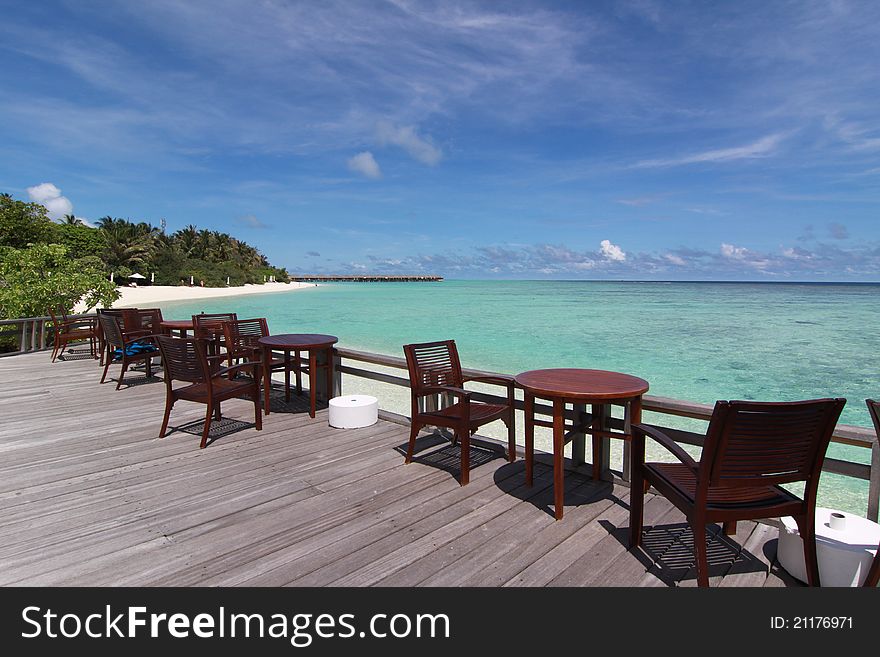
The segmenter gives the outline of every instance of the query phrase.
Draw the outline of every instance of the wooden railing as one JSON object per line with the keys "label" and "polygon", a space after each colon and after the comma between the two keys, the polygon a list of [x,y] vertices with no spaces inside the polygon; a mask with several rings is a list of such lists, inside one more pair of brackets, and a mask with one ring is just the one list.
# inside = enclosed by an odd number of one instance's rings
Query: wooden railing
{"label": "wooden railing", "polygon": [[[877,521],[880,508],[880,445],[874,430],[850,425],[837,425],[831,442],[867,449],[871,455],[869,464],[827,457],[824,462],[823,471],[861,480],[868,481],[867,518]],[[398,376],[362,367],[366,364],[406,371],[407,367],[403,358],[341,348],[335,350],[335,367],[336,377],[334,394],[342,394],[342,374],[407,388],[410,382],[406,376]],[[662,415],[708,421],[714,408],[710,405],[648,395],[643,398],[643,411]],[[662,425],[661,428],[677,442],[688,445],[702,446],[704,438],[702,434]],[[583,461],[584,440],[582,435],[574,437],[572,461],[568,465],[577,468]],[[622,468],[614,473],[622,482],[629,482],[629,443],[625,441]],[[410,418],[386,409],[380,409],[380,418],[408,426]],[[479,401],[504,402],[504,398],[487,393],[473,391],[472,398]],[[578,424],[583,421],[584,408],[566,410],[567,418]],[[535,403],[535,412],[550,416],[553,408],[548,404]],[[465,376],[491,375],[496,373],[464,368]],[[612,428],[623,429],[623,421],[619,418],[610,418]],[[502,444],[491,438],[481,435],[480,439],[486,442]],[[606,444],[602,451],[606,462],[610,451]],[[523,400],[516,399],[517,410],[523,410]]]}
{"label": "wooden railing", "polygon": [[[11,356],[29,352],[46,350],[51,348],[51,342],[53,337],[52,320],[49,316],[20,318],[9,320],[0,320],[0,347],[7,348],[10,342],[15,346],[12,350],[0,351],[0,357]],[[68,319],[75,319],[95,316],[93,312],[83,314],[69,315]]]}

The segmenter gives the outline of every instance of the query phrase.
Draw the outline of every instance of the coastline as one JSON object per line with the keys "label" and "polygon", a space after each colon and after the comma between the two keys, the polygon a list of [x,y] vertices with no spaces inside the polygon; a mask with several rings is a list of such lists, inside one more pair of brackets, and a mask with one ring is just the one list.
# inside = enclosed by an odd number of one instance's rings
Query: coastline
{"label": "coastline", "polygon": [[137,287],[118,286],[121,298],[114,302],[113,307],[136,307],[168,302],[227,297],[278,292],[291,292],[305,288],[316,287],[315,283],[289,282],[291,283],[269,282],[262,284],[247,284],[238,286],[219,288],[180,286],[161,286],[157,285]]}

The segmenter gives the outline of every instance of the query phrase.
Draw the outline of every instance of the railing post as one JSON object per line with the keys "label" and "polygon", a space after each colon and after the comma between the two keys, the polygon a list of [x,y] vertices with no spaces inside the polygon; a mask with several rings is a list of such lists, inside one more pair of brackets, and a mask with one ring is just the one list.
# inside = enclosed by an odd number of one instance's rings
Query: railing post
{"label": "railing post", "polygon": [[341,356],[339,356],[337,351],[334,348],[332,358],[333,366],[332,373],[333,389],[331,392],[331,397],[337,397],[342,395],[342,375],[340,368],[342,361]]}
{"label": "railing post", "polygon": [[31,332],[30,343],[31,351],[37,350],[37,321],[32,319],[31,324]]}
{"label": "railing post", "polygon": [[[623,442],[622,480],[629,482],[631,478],[631,467],[632,441],[626,438]],[[624,415],[625,419],[624,426],[624,433],[631,436],[632,435],[631,422],[632,401],[626,401],[624,408]]]}
{"label": "railing post", "polygon": [[880,440],[873,442],[871,450],[871,464],[868,497],[867,514],[867,519],[878,522],[878,511],[880,511]]}
{"label": "railing post", "polygon": [[[598,468],[596,468],[597,455],[594,449],[592,456],[594,467],[594,472],[598,471],[601,477],[610,470],[610,461],[611,439],[607,437],[600,437],[598,440],[594,438],[593,442],[594,446],[598,442],[600,446]],[[604,404],[592,404],[593,418],[593,430],[606,431],[609,429],[610,412],[610,405]]]}
{"label": "railing post", "polygon": [[[572,464],[576,466],[581,465],[585,463],[586,441],[586,434],[582,431],[578,431],[572,435],[572,445],[571,454]],[[576,425],[583,424],[587,408],[586,404],[574,403],[573,408]]]}
{"label": "railing post", "polygon": [[22,320],[21,325],[21,332],[19,344],[19,351],[24,352],[28,351],[27,346],[27,322]]}

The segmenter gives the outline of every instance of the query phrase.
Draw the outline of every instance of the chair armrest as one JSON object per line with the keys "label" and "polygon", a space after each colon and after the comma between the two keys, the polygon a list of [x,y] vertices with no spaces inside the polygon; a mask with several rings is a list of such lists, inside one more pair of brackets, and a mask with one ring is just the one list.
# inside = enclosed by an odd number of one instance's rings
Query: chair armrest
{"label": "chair armrest", "polygon": [[[125,339],[124,346],[139,342],[146,340],[150,342],[155,342],[155,338],[156,338],[163,334],[151,334],[145,332],[145,335],[138,335],[129,339]],[[130,333],[127,333],[122,337],[127,338]]]}
{"label": "chair armrest", "polygon": [[466,402],[470,402],[470,392],[461,388],[450,386],[433,386],[429,387],[421,388],[415,393],[420,397],[434,394],[449,393],[461,399]]}
{"label": "chair armrest", "polygon": [[462,380],[465,382],[471,381],[491,384],[508,387],[514,387],[514,379],[511,377],[500,375],[495,375],[493,376],[482,376],[466,377]]}
{"label": "chair armrest", "polygon": [[657,428],[649,425],[636,423],[631,426],[634,433],[637,431],[650,437],[670,452],[684,464],[696,472],[700,465],[680,446],[674,440]]}

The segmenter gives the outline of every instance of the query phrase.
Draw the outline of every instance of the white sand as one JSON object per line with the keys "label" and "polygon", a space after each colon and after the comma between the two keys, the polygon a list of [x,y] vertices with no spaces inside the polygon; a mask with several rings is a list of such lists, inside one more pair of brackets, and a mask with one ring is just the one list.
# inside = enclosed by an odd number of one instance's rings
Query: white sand
{"label": "white sand", "polygon": [[[146,307],[150,305],[173,301],[203,299],[299,290],[303,288],[316,286],[312,283],[291,282],[291,283],[270,282],[262,284],[217,288],[194,286],[161,286],[157,285],[133,287],[121,286],[117,288],[122,297],[114,303],[112,307]],[[77,309],[80,313],[84,310]]]}

